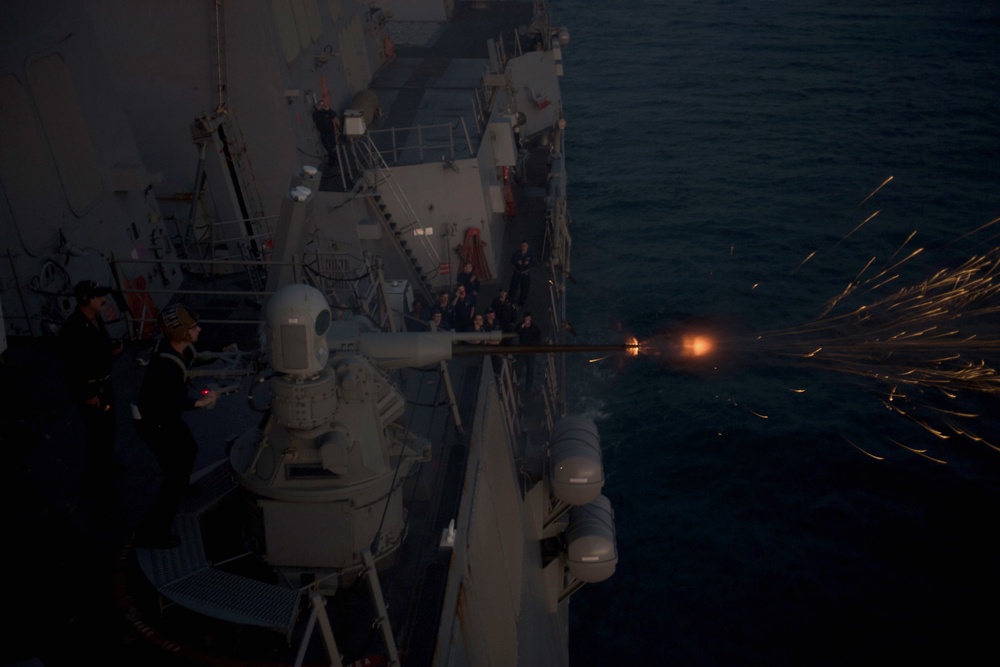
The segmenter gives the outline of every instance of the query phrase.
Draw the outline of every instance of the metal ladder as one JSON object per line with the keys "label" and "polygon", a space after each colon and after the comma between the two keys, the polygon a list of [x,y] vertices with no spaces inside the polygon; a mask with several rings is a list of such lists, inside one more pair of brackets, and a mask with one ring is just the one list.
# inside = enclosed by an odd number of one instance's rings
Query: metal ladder
{"label": "metal ladder", "polygon": [[[414,241],[433,263],[440,265],[440,254],[424,233],[419,218],[391,170],[370,138],[366,135],[352,142],[356,154],[364,169],[369,204],[400,256],[409,265],[414,283],[429,304],[435,301],[431,281],[438,273],[438,269],[425,270],[411,248],[407,246]],[[394,221],[388,205],[394,202],[393,208],[402,212],[405,218],[403,222]]]}

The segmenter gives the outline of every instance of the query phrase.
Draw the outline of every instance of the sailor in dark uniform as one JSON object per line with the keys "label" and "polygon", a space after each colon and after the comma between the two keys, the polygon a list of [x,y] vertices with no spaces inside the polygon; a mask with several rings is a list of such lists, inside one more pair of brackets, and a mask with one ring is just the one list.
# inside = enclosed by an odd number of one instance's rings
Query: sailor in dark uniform
{"label": "sailor in dark uniform", "polygon": [[496,313],[496,319],[501,330],[505,333],[512,333],[517,323],[517,316],[515,308],[508,298],[508,291],[501,289],[498,295],[491,303],[491,307]]}
{"label": "sailor in dark uniform", "polygon": [[85,454],[84,476],[90,491],[107,492],[112,470],[112,458],[116,440],[115,425],[116,421],[114,389],[111,376],[113,358],[123,349],[121,343],[109,336],[101,313],[111,289],[98,285],[93,279],[78,282],[74,290],[77,307],[65,321],[60,332],[60,345],[63,358],[63,366],[70,399],[79,409],[85,428],[84,446]]}
{"label": "sailor in dark uniform", "polygon": [[198,341],[200,328],[195,318],[182,306],[176,305],[163,310],[158,319],[165,337],[154,350],[145,374],[133,414],[134,421],[140,437],[150,447],[164,475],[145,521],[136,535],[137,545],[154,548],[171,548],[179,545],[180,539],[169,532],[171,525],[182,498],[193,491],[190,482],[198,450],[194,436],[182,416],[183,411],[204,407],[213,407],[218,395],[214,391],[195,398],[188,394],[187,373],[195,358],[194,344]]}
{"label": "sailor in dark uniform", "polygon": [[326,102],[322,100],[317,104],[312,116],[323,146],[327,153],[330,166],[336,166],[336,147],[339,142],[340,132],[340,120],[336,112],[332,110]]}
{"label": "sailor in dark uniform", "polygon": [[466,262],[463,266],[463,271],[458,274],[457,279],[457,283],[465,287],[468,295],[472,300],[473,305],[477,305],[477,299],[480,288],[480,281],[474,270],[472,262]]}
{"label": "sailor in dark uniform", "polygon": [[527,300],[530,287],[530,270],[534,265],[535,261],[526,240],[522,240],[519,249],[512,255],[510,262],[514,268],[508,292],[511,301],[518,297],[518,303],[523,308]]}
{"label": "sailor in dark uniform", "polygon": [[472,330],[473,318],[475,314],[474,300],[471,299],[463,285],[459,285],[456,289],[455,297],[452,303],[453,321],[454,330],[458,332],[467,332]]}

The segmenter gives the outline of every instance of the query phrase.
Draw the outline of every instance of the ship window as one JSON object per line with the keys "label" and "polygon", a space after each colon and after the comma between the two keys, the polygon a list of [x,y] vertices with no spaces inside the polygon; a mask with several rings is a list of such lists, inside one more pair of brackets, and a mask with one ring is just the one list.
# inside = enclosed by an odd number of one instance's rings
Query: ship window
{"label": "ship window", "polygon": [[27,93],[13,74],[0,75],[0,147],[0,180],[17,232],[17,236],[23,248],[32,254],[44,253],[51,240],[48,228],[36,221],[60,219],[64,211],[64,205],[56,175],[52,168],[49,152]]}
{"label": "ship window", "polygon": [[96,204],[102,192],[101,176],[89,132],[82,113],[69,70],[60,55],[53,54],[29,63],[27,70],[29,86],[70,207],[77,216],[81,216]]}

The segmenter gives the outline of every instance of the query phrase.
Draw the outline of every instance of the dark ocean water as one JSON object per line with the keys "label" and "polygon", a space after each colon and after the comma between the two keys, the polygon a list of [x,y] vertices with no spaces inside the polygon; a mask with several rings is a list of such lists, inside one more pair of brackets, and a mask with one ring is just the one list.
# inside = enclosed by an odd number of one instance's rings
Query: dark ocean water
{"label": "dark ocean water", "polygon": [[[881,266],[914,230],[911,246],[927,249],[903,268],[895,289],[999,244],[1000,225],[956,242],[964,234],[1000,216],[1000,2],[976,2],[787,2],[566,0],[555,4],[556,19],[571,30],[563,87],[567,117],[575,286],[570,314],[581,342],[618,341],[617,326],[644,339],[658,333],[669,339],[696,326],[713,328],[728,352],[710,362],[680,366],[647,358],[575,364],[573,404],[595,418],[603,436],[607,494],[615,508],[620,560],[614,578],[586,587],[572,598],[570,652],[573,664],[770,665],[900,664],[917,658],[965,665],[993,650],[1000,582],[995,532],[1000,506],[1000,453],[960,439],[941,440],[881,406],[872,384],[856,377],[774,361],[748,343],[759,332],[808,322],[874,257]],[[981,435],[1000,442],[1000,404],[963,394],[953,404],[986,414],[973,422]],[[907,451],[894,440],[948,462],[942,465]],[[868,201],[862,201],[892,175],[892,181]],[[878,215],[851,235],[852,230],[876,210]]]}

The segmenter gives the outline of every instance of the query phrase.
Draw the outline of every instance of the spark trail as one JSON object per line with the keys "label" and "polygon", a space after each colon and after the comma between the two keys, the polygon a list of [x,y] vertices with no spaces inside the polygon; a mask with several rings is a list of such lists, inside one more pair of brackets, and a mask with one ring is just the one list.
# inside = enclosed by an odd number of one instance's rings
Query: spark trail
{"label": "spark trail", "polygon": [[[866,276],[874,263],[874,257],[840,294],[830,300],[820,317],[803,325],[761,333],[757,338],[727,341],[738,352],[752,353],[774,361],[815,367],[869,379],[885,408],[911,420],[939,439],[962,436],[1000,450],[963,423],[972,422],[980,415],[963,408],[957,399],[973,394],[1000,396],[1000,374],[997,369],[1000,346],[1000,247],[974,256],[954,267],[943,269],[924,280],[881,297],[877,295],[900,281],[899,269],[922,252],[922,247],[906,252],[912,233],[882,269]],[[862,296],[872,300],[852,308],[846,304]]]}

